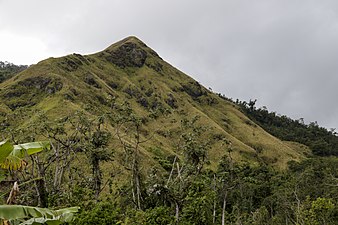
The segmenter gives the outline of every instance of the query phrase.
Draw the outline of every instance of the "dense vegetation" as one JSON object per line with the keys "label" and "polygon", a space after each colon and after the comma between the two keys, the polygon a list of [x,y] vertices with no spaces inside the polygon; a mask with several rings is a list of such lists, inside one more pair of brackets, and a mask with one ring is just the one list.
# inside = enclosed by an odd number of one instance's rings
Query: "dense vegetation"
{"label": "dense vegetation", "polygon": [[[166,156],[157,151],[157,159],[161,167],[152,166],[147,174],[142,171],[143,159],[140,149],[147,140],[141,135],[146,119],[136,116],[127,102],[121,105],[115,105],[115,113],[94,118],[88,118],[81,113],[52,122],[43,116],[40,118],[41,124],[30,129],[27,133],[31,139],[38,136],[44,136],[50,140],[53,149],[46,154],[32,157],[25,171],[8,173],[8,180],[17,180],[21,182],[37,179],[36,189],[24,188],[16,200],[17,204],[25,204],[54,207],[65,207],[77,205],[81,207],[81,212],[72,224],[278,224],[335,224],[338,219],[338,196],[337,192],[338,178],[337,157],[311,158],[298,162],[290,162],[288,170],[279,171],[264,163],[254,164],[247,162],[236,162],[233,158],[232,143],[225,139],[219,140],[223,149],[223,156],[215,171],[208,169],[208,151],[211,143],[204,136],[206,128],[198,124],[199,118],[188,119],[181,121],[181,131],[175,154]],[[121,164],[130,172],[119,185],[113,184],[117,173],[122,173],[120,169],[110,169],[108,174],[103,170],[104,162],[112,168],[119,148],[123,150],[124,158]],[[107,122],[116,130],[111,134],[105,127]],[[14,130],[4,129],[2,133],[14,134]],[[86,162],[91,167],[85,168],[79,166]],[[121,143],[116,145],[113,152],[111,142]]]}
{"label": "dense vegetation", "polygon": [[12,63],[6,62],[6,61],[4,62],[0,61],[0,83],[10,78],[16,74],[26,69],[29,66],[23,65],[16,65]]}
{"label": "dense vegetation", "polygon": [[[165,186],[166,179],[162,180],[150,181],[156,185],[148,187],[144,200],[145,207],[141,210],[134,210],[125,206],[111,204],[109,200],[102,202],[95,206],[91,204],[84,206],[85,211],[77,218],[75,224],[94,224],[96,220],[103,224],[118,224],[121,220],[123,224],[235,224],[305,224],[309,225],[318,224],[337,224],[338,216],[336,181],[334,176],[337,172],[336,159],[311,159],[293,165],[288,173],[280,174],[262,165],[255,167],[245,164],[230,163],[229,158],[225,157],[216,173],[206,171],[198,175],[185,177],[173,186]],[[175,217],[175,200],[179,202],[179,223]],[[314,186],[309,186],[309,182],[313,182]],[[179,190],[179,194],[175,191]]]}
{"label": "dense vegetation", "polygon": [[273,135],[283,140],[288,141],[293,141],[308,145],[314,154],[320,156],[338,156],[338,137],[335,129],[329,130],[325,128],[319,126],[316,122],[312,122],[309,124],[305,124],[303,119],[294,120],[286,116],[280,116],[274,112],[270,112],[265,108],[255,108],[255,101],[250,100],[249,103],[237,101],[237,102],[248,116],[251,119],[255,122],[260,126]]}

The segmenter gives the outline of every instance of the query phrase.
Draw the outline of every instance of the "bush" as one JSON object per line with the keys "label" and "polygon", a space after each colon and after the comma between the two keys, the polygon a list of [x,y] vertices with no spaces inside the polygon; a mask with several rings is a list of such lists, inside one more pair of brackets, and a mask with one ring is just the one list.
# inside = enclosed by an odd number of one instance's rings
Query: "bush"
{"label": "bush", "polygon": [[172,215],[170,215],[174,212],[170,208],[162,206],[161,207],[157,207],[152,209],[148,209],[146,212],[146,224],[151,225],[162,225],[175,224],[175,217]]}
{"label": "bush", "polygon": [[82,211],[71,224],[78,225],[90,225],[95,224],[106,225],[121,224],[121,216],[120,209],[110,202],[101,202],[97,204],[96,205],[92,204]]}

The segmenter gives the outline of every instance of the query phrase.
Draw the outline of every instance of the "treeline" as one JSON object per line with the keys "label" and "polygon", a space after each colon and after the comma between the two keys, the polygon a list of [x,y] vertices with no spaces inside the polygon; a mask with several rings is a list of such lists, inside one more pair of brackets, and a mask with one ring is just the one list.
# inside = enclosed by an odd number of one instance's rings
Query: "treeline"
{"label": "treeline", "polygon": [[308,124],[305,124],[303,119],[294,120],[284,115],[280,116],[274,112],[269,112],[265,107],[259,108],[255,107],[256,100],[250,100],[249,102],[241,101],[237,100],[235,103],[240,106],[243,112],[252,120],[271,134],[277,137],[282,140],[298,142],[302,144],[307,145],[312,151],[314,155],[321,156],[338,156],[338,138],[337,134],[334,129],[330,130],[319,126],[316,122],[312,122]]}
{"label": "treeline", "polygon": [[5,61],[6,62],[0,61],[0,83],[10,78],[16,74],[24,70],[29,67],[26,65],[16,65],[12,63]]}

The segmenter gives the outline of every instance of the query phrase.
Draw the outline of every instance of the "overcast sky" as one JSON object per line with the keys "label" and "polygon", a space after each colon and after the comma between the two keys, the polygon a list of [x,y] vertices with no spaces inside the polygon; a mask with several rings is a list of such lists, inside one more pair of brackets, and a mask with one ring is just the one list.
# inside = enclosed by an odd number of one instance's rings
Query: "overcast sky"
{"label": "overcast sky", "polygon": [[221,92],[234,99],[238,98],[242,100],[258,99],[258,105],[267,106],[270,110],[287,115],[295,119],[303,118],[307,121],[317,121],[322,126],[338,128],[338,105],[336,100],[338,79],[338,1],[334,0],[182,0],[62,0],[55,1],[41,0],[0,0],[0,60],[12,62],[16,64],[33,64],[45,58],[66,55],[74,52],[84,54],[97,52],[117,41],[131,35],[137,36],[156,51],[162,58],[216,92]]}

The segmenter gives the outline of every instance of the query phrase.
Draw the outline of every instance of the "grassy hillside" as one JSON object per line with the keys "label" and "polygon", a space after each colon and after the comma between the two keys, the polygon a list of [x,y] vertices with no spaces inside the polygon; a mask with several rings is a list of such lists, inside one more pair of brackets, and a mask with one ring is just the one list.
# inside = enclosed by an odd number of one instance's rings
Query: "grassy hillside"
{"label": "grassy hillside", "polygon": [[221,147],[220,140],[225,139],[232,144],[234,157],[238,160],[248,160],[254,162],[262,161],[278,168],[285,168],[288,161],[304,159],[304,153],[293,146],[283,142],[267,133],[244,115],[238,109],[233,103],[226,101],[213,94],[190,77],[170,65],[160,58],[158,54],[135,37],[129,37],[117,43],[98,53],[85,56],[74,54],[59,58],[49,58],[29,68],[25,71],[1,84],[0,89],[1,112],[2,120],[9,114],[19,111],[24,114],[25,123],[20,122],[7,125],[19,129],[30,124],[38,123],[36,113],[45,114],[50,118],[57,118],[69,115],[78,110],[83,111],[91,115],[101,115],[112,111],[111,103],[113,98],[118,105],[127,100],[136,114],[142,117],[155,118],[144,124],[146,131],[154,136],[141,148],[149,158],[155,157],[147,149],[156,147],[169,154],[174,154],[175,146],[175,140],[178,140],[181,121],[185,118],[199,117],[200,125],[208,128],[204,136],[210,140],[212,146],[208,152],[209,162],[212,168],[226,152],[225,147]]}

